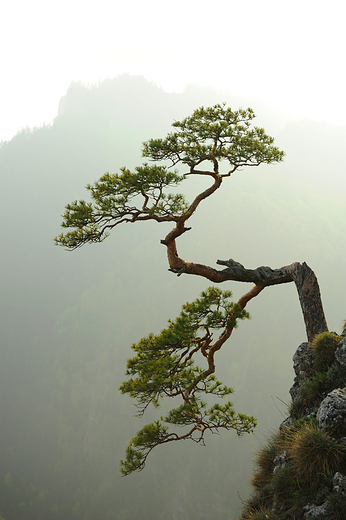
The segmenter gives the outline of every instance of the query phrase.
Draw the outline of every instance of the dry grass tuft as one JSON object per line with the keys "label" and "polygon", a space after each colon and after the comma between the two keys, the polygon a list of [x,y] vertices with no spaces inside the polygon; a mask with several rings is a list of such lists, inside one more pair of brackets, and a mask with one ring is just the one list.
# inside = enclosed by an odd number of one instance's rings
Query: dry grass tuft
{"label": "dry grass tuft", "polygon": [[270,437],[266,445],[260,449],[256,455],[254,462],[255,464],[255,468],[254,473],[251,479],[251,483],[257,490],[270,483],[272,477],[274,466],[274,458],[278,453],[277,449],[278,445],[279,433],[276,433]]}
{"label": "dry grass tuft", "polygon": [[287,450],[294,472],[296,478],[301,479],[306,483],[311,483],[319,480],[324,476],[328,474],[333,474],[344,466],[345,462],[345,454],[343,450],[343,446],[333,439],[325,432],[317,428],[314,424],[308,423],[298,428],[293,427],[287,430],[284,442],[285,449]]}
{"label": "dry grass tuft", "polygon": [[247,515],[242,517],[242,520],[277,520],[280,518],[267,509],[263,508],[259,509],[261,510],[254,510],[250,511],[246,514]]}

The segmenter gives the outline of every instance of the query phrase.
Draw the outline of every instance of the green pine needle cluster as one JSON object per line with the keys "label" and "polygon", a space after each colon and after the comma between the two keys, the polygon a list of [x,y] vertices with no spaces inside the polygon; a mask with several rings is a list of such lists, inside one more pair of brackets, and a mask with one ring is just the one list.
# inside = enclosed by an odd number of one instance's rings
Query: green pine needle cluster
{"label": "green pine needle cluster", "polygon": [[202,107],[194,111],[192,115],[181,121],[174,122],[172,126],[178,130],[171,133],[164,139],[152,139],[145,143],[143,149],[143,155],[156,160],[170,160],[174,165],[180,162],[189,166],[191,171],[204,161],[210,161],[215,165],[220,161],[228,161],[232,171],[240,167],[248,165],[258,165],[263,162],[269,163],[282,161],[284,153],[274,146],[274,139],[266,134],[263,128],[251,127],[251,122],[256,116],[251,108],[233,111],[223,103],[207,108]]}
{"label": "green pine needle cluster", "polygon": [[78,248],[86,243],[101,242],[109,235],[110,230],[120,223],[133,222],[144,220],[170,221],[175,220],[187,211],[188,205],[182,194],[164,193],[167,188],[174,188],[184,180],[185,176],[169,170],[163,166],[145,164],[136,168],[134,173],[125,168],[121,168],[121,174],[111,174],[107,172],[96,182],[92,185],[88,184],[86,188],[90,193],[92,202],[76,201],[66,206],[61,227],[73,229],[54,238],[56,245],[61,245],[72,250]]}

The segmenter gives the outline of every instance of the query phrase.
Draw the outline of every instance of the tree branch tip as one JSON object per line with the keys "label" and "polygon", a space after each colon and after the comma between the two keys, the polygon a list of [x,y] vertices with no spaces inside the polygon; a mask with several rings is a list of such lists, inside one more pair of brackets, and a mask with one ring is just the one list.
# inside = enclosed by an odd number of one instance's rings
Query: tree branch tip
{"label": "tree branch tip", "polygon": [[167,242],[163,239],[161,239],[160,242],[160,244],[166,245],[167,247]]}
{"label": "tree branch tip", "polygon": [[219,265],[227,265],[227,260],[223,260],[217,259],[216,264]]}
{"label": "tree branch tip", "polygon": [[225,260],[219,260],[219,258],[216,262],[216,264],[220,265],[224,265],[228,267],[239,267],[244,269],[244,267],[241,263],[234,260],[230,258],[231,259]]}

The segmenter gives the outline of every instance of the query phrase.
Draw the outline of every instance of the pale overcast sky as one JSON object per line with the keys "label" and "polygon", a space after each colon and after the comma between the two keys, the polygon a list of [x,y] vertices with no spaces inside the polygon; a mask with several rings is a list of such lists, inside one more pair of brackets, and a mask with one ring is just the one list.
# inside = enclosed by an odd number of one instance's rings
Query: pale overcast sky
{"label": "pale overcast sky", "polygon": [[167,91],[181,91],[188,81],[228,89],[232,94],[271,100],[307,117],[339,123],[346,123],[345,87],[345,5],[340,1],[292,0],[288,2],[277,0],[216,0],[209,2],[190,0],[177,0],[165,3],[158,0],[137,1],[39,0],[11,0],[1,6],[0,33],[1,57],[0,105],[0,139],[9,139],[21,128],[50,122],[57,114],[58,103],[73,79],[93,83],[125,72],[140,74],[162,86]]}

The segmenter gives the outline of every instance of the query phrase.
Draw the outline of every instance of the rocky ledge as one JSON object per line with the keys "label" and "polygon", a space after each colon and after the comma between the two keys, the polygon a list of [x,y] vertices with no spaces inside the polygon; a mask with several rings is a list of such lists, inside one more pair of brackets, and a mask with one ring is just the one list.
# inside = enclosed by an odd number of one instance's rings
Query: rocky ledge
{"label": "rocky ledge", "polygon": [[295,375],[294,383],[290,390],[292,400],[289,410],[289,415],[258,453],[256,457],[255,469],[251,481],[255,491],[245,504],[241,519],[246,520],[311,520],[315,519],[346,520],[346,338],[333,333],[323,333],[316,336],[312,344],[303,342],[293,355],[293,364]]}

